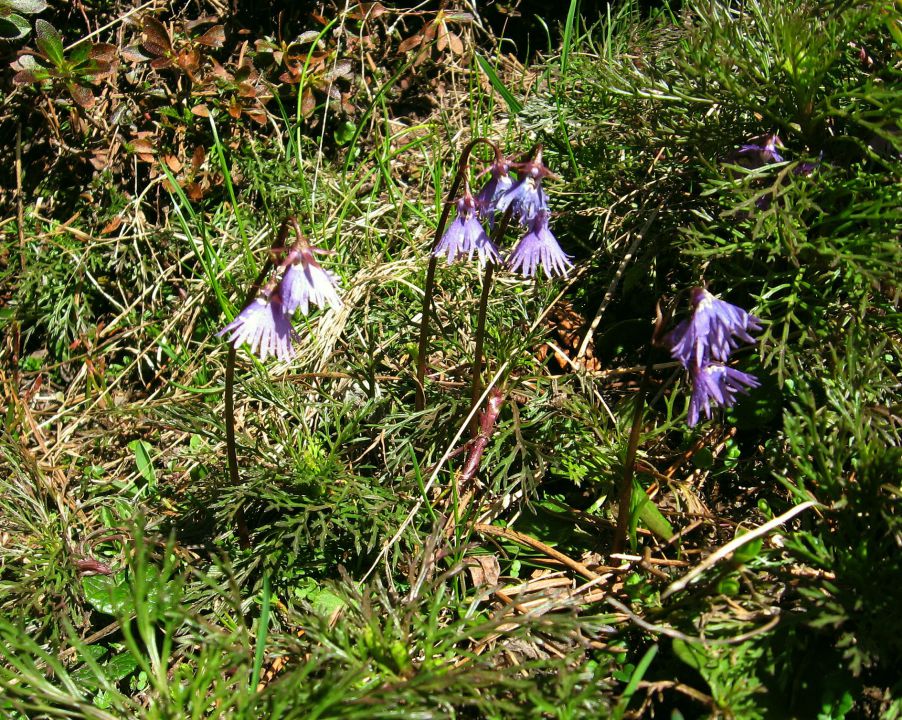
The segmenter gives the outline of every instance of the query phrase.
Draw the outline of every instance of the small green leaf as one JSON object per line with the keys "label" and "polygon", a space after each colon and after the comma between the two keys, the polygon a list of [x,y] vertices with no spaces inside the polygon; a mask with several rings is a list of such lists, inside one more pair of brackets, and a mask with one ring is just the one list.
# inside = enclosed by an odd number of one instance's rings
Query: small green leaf
{"label": "small green leaf", "polygon": [[713,452],[708,448],[700,448],[692,457],[693,464],[696,468],[703,469],[709,469],[713,466],[714,458]]}
{"label": "small green leaf", "polygon": [[131,592],[124,573],[110,576],[99,575],[83,577],[82,584],[86,599],[99,612],[110,615],[130,617],[134,615],[134,605]]}
{"label": "small green leaf", "polygon": [[[135,616],[135,594],[124,571],[114,575],[106,576],[100,575],[83,577],[82,584],[86,600],[99,612],[121,618],[131,618]],[[142,601],[148,606],[150,618],[156,617],[163,592],[160,573],[156,567],[148,566],[145,572],[144,587],[146,595]]]}
{"label": "small green leaf", "polygon": [[4,17],[0,17],[0,38],[8,40],[17,40],[25,37],[31,32],[31,25],[24,17],[14,14]]}
{"label": "small green leaf", "polygon": [[35,23],[35,41],[41,51],[56,67],[60,67],[64,65],[65,61],[64,51],[62,39],[57,30],[48,22],[39,18]]}
{"label": "small green leaf", "polygon": [[637,483],[634,488],[634,496],[638,496],[637,509],[638,519],[652,532],[657,536],[665,540],[670,540],[673,536],[674,532],[672,527],[668,520],[661,514],[657,507],[645,494],[643,489]]}
{"label": "small green leaf", "polygon": [[330,617],[335,611],[344,606],[344,600],[329,589],[324,588],[310,594],[310,599],[314,609],[318,614],[324,617]]}
{"label": "small green leaf", "polygon": [[5,0],[2,4],[11,9],[12,11],[25,14],[36,14],[41,12],[47,8],[47,3],[42,0]]}
{"label": "small green leaf", "polygon": [[345,121],[337,128],[334,134],[335,140],[339,146],[343,146],[349,143],[354,136],[356,129],[356,125],[348,121]]}
{"label": "small green leaf", "polygon": [[128,448],[135,454],[136,465],[139,473],[146,483],[149,488],[155,489],[157,482],[151,458],[152,445],[142,440],[134,440],[128,444]]}

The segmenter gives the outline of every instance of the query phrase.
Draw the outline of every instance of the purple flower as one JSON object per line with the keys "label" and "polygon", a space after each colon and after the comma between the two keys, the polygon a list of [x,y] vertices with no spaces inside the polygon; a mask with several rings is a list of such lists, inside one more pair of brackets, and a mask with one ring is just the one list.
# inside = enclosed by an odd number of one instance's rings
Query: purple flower
{"label": "purple flower", "polygon": [[823,151],[821,151],[817,160],[813,162],[812,161],[799,163],[793,170],[793,175],[802,176],[810,176],[814,171],[818,170],[823,160]]}
{"label": "purple flower", "polygon": [[550,278],[558,275],[565,277],[573,265],[569,257],[562,250],[548,226],[549,214],[544,208],[536,213],[530,230],[520,241],[509,257],[507,262],[509,267],[512,271],[520,271],[526,278],[534,275],[539,264],[543,267],[545,274]]}
{"label": "purple flower", "polygon": [[759,319],[736,306],[721,300],[702,288],[694,288],[692,292],[693,313],[691,317],[681,322],[667,335],[667,343],[670,347],[672,356],[688,369],[693,366],[701,366],[711,359],[726,361],[732,350],[738,346],[738,339],[747,342],[755,342],[749,331],[761,330]]}
{"label": "purple flower", "polygon": [[327,304],[336,309],[340,308],[342,303],[336,291],[334,276],[320,266],[313,255],[314,249],[309,246],[302,245],[289,253],[290,263],[285,271],[279,286],[279,293],[283,299],[285,311],[290,317],[299,307],[303,314],[307,314],[311,303],[325,309]]}
{"label": "purple flower", "polygon": [[777,150],[777,146],[783,148],[783,144],[777,133],[766,136],[764,145],[758,144],[746,144],[741,146],[736,155],[745,159],[750,167],[754,169],[776,162],[782,162],[783,158]]}
{"label": "purple flower", "polygon": [[448,228],[432,254],[438,258],[446,255],[449,266],[460,256],[466,254],[471,261],[474,253],[478,254],[479,262],[482,267],[489,260],[496,263],[500,262],[500,254],[476,216],[476,202],[470,193],[466,193],[457,203],[458,211],[457,217]]}
{"label": "purple flower", "polygon": [[510,173],[511,163],[503,158],[498,157],[486,171],[490,173],[490,177],[477,194],[475,200],[477,210],[480,216],[488,222],[490,227],[494,227],[494,220],[497,209],[497,201],[513,186],[513,179]]}
{"label": "purple flower", "polygon": [[234,320],[216,335],[220,337],[231,332],[228,341],[236,348],[246,341],[250,347],[251,352],[258,355],[264,361],[272,354],[280,360],[288,360],[295,354],[292,342],[296,335],[291,326],[289,317],[285,312],[283,304],[277,293],[273,293],[269,298],[258,297],[242,310]]}
{"label": "purple flower", "polygon": [[718,363],[707,363],[703,365],[693,364],[691,373],[692,387],[687,422],[690,427],[696,426],[702,409],[707,419],[711,419],[711,406],[732,407],[739,393],[748,394],[748,388],[754,388],[760,385],[759,381],[753,376]]}
{"label": "purple flower", "polygon": [[532,160],[514,165],[520,179],[495,201],[495,211],[503,213],[510,208],[521,224],[528,227],[539,212],[548,210],[547,198],[541,186],[542,179],[553,174],[542,162],[542,151],[540,146]]}
{"label": "purple flower", "polygon": [[548,210],[547,198],[541,186],[540,181],[528,174],[511,186],[495,203],[495,212],[505,213],[510,207],[514,215],[522,225],[529,225],[538,213]]}

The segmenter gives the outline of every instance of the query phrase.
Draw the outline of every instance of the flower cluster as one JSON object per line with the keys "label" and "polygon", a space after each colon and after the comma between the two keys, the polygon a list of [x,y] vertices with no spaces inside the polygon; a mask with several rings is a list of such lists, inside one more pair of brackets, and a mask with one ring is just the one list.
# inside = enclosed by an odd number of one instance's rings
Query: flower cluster
{"label": "flower cluster", "polygon": [[467,186],[457,205],[457,215],[432,252],[436,258],[446,257],[448,264],[465,255],[471,260],[476,253],[481,266],[489,261],[501,264],[501,251],[489,236],[481,221],[485,222],[490,230],[494,230],[497,218],[509,214],[527,231],[505,261],[508,268],[527,277],[533,277],[540,265],[548,277],[565,276],[573,266],[569,256],[564,253],[550,229],[550,214],[547,197],[542,187],[542,180],[553,173],[542,163],[542,151],[539,147],[532,159],[519,163],[506,159],[497,153],[494,161],[485,172],[490,177],[474,197]]}
{"label": "flower cluster", "polygon": [[334,275],[323,268],[317,261],[313,254],[327,252],[309,244],[299,233],[297,242],[284,254],[275,279],[266,285],[255,299],[237,315],[235,319],[219,332],[218,336],[228,335],[228,341],[236,348],[246,342],[252,352],[264,361],[271,355],[283,361],[291,359],[294,354],[294,342],[298,337],[291,324],[291,317],[298,310],[307,315],[311,304],[323,307],[330,306],[336,309],[341,308],[341,301],[336,290]]}
{"label": "flower cluster", "polygon": [[740,342],[755,342],[750,332],[762,329],[758,319],[741,308],[721,300],[702,288],[693,288],[691,295],[693,310],[692,315],[680,323],[667,336],[665,340],[673,357],[681,363],[689,373],[693,386],[687,420],[690,426],[697,425],[701,411],[710,419],[712,404],[731,408],[740,393],[746,394],[749,388],[759,387],[759,382],[755,377],[726,366],[730,355]]}

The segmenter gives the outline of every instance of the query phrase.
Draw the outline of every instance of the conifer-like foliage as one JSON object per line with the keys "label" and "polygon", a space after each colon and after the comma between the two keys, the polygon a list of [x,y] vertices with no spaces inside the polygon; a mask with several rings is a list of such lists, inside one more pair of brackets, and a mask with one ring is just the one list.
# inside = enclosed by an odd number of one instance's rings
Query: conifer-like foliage
{"label": "conifer-like foliage", "polygon": [[[0,148],[15,162],[0,170],[0,398],[0,716],[12,718],[282,718],[901,717],[902,713],[902,328],[900,322],[902,247],[902,11],[896,0],[688,0],[682,3],[613,2],[602,15],[574,0],[531,25],[526,2],[487,4],[275,3],[282,14],[216,1],[142,8],[119,3],[1,2]],[[501,29],[524,40],[516,63]]]}

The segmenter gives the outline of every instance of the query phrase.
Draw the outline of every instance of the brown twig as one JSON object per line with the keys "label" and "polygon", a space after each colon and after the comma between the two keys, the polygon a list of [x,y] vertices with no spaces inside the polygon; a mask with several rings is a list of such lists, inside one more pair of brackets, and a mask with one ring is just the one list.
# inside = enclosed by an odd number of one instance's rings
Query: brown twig
{"label": "brown twig", "polygon": [[[475,531],[484,534],[507,539],[532,548],[550,557],[555,559],[586,578],[593,580],[601,576],[587,567],[582,563],[568,556],[532,537],[515,530],[479,523],[473,526]],[[603,572],[612,571],[617,568],[604,567]]]}

